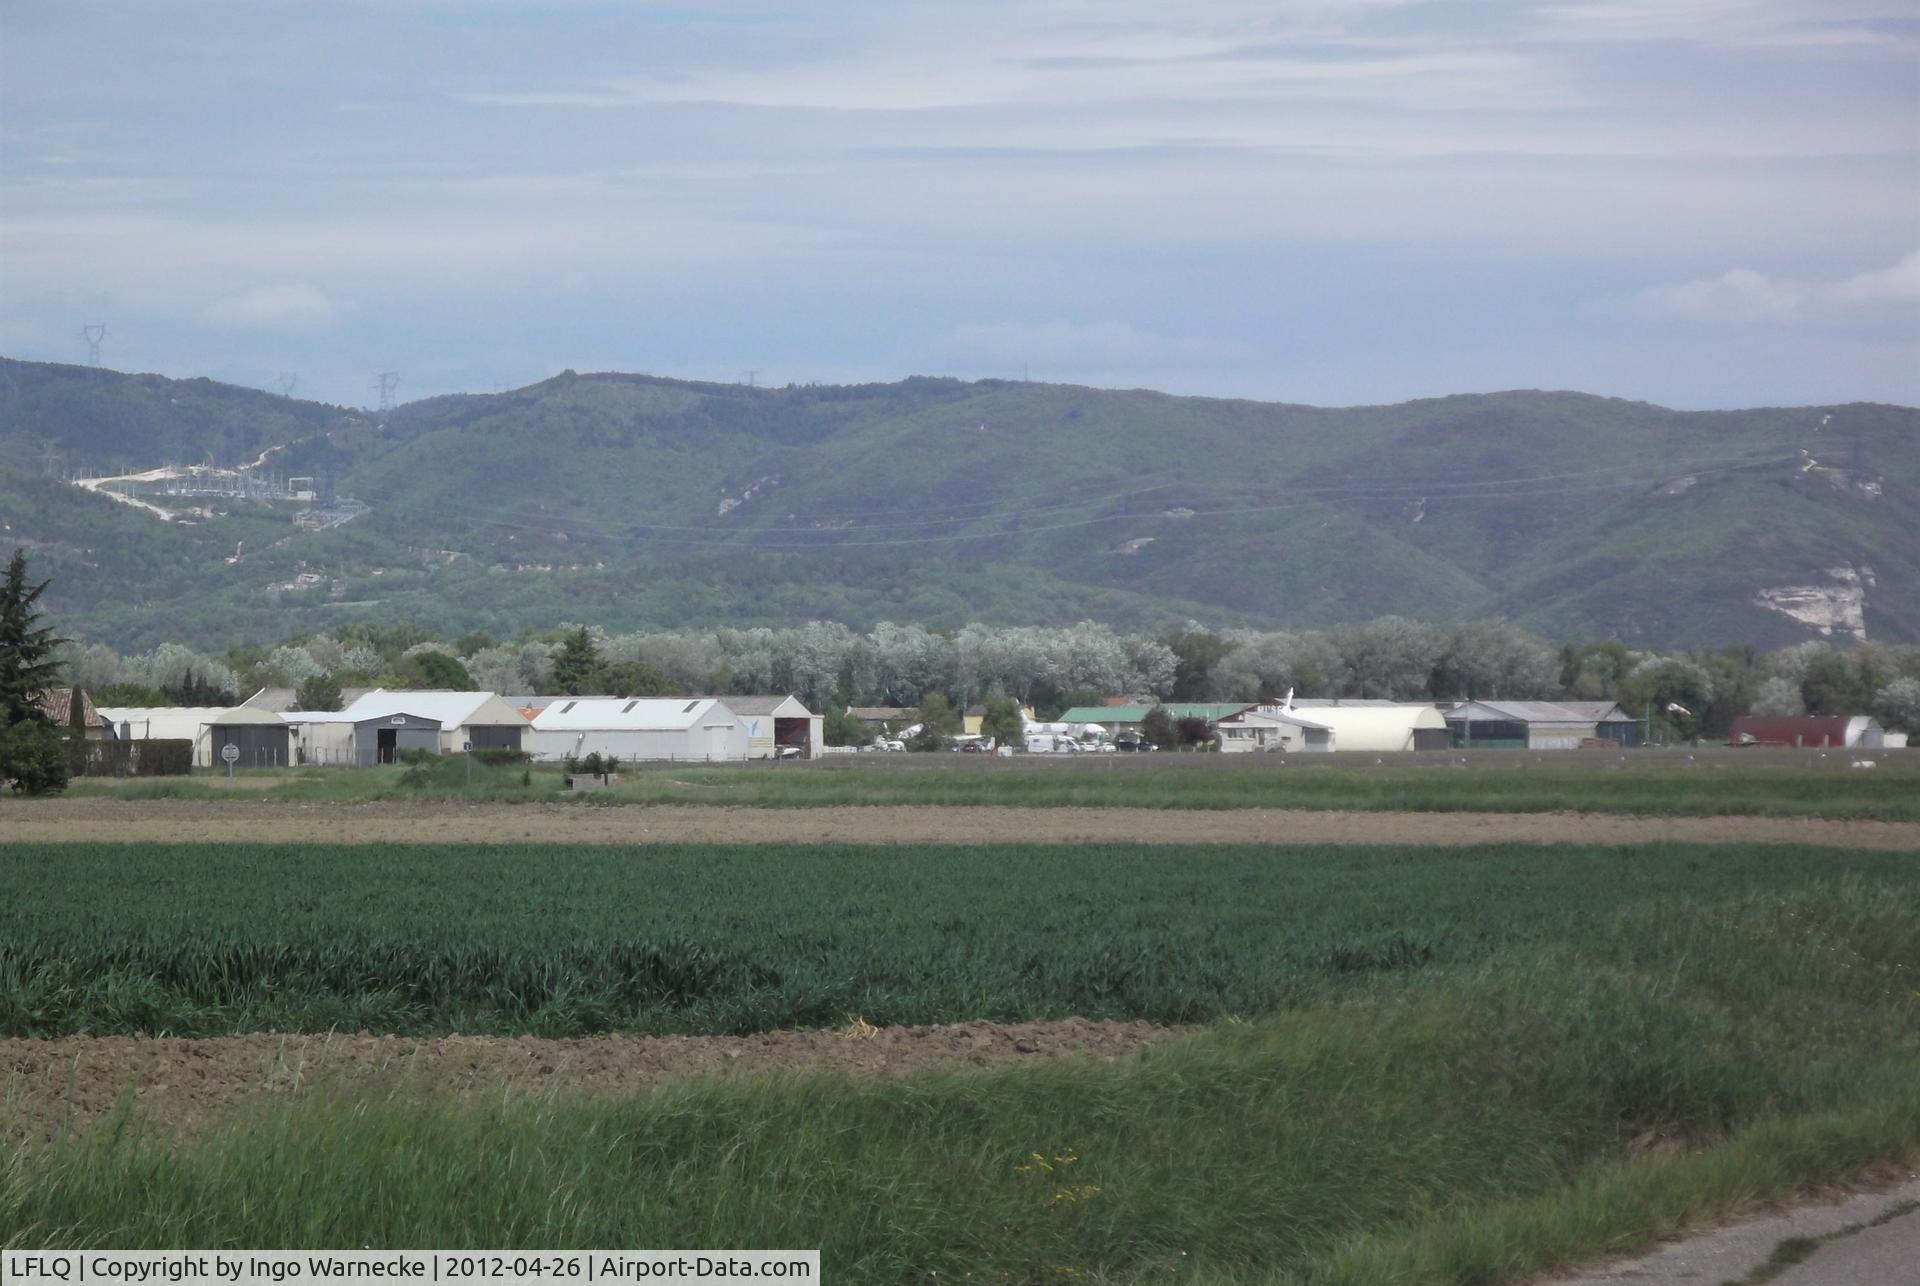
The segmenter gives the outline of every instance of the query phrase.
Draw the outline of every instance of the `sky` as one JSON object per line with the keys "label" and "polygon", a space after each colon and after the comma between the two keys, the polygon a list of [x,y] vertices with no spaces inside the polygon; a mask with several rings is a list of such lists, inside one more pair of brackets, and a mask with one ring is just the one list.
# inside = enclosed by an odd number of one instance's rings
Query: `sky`
{"label": "sky", "polygon": [[1343,406],[1503,388],[1568,388],[1692,408],[1869,400],[1920,404],[1920,0],[834,0],[756,4],[583,0],[0,0],[0,355],[84,363],[83,326],[104,326],[103,366],[228,380],[354,406],[373,403],[378,372],[397,374],[397,399],[517,387],[571,367],[769,384],[890,380],[913,374],[1019,378]]}

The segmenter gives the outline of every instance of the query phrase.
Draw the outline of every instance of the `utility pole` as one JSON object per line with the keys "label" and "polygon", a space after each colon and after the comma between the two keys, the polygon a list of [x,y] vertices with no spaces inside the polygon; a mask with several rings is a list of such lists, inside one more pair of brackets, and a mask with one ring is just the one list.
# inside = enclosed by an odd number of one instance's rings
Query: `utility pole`
{"label": "utility pole", "polygon": [[101,346],[107,329],[105,324],[87,324],[82,327],[82,335],[88,346],[88,365],[98,367],[101,363]]}
{"label": "utility pole", "polygon": [[750,388],[757,387],[757,376],[759,372],[758,368],[752,368],[744,372],[746,385]]}
{"label": "utility pole", "polygon": [[378,412],[383,413],[392,410],[394,393],[397,388],[399,377],[398,372],[386,371],[379,374],[374,386],[378,395]]}

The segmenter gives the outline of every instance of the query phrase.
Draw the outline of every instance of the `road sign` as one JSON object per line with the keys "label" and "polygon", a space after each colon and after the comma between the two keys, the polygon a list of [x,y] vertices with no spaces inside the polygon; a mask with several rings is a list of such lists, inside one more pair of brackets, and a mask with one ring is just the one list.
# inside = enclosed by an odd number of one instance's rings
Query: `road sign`
{"label": "road sign", "polygon": [[463,752],[468,753],[472,752],[473,746],[470,741],[463,742]]}
{"label": "road sign", "polygon": [[221,757],[224,762],[231,764],[237,761],[240,757],[240,751],[237,745],[229,743],[223,746],[221,752]]}

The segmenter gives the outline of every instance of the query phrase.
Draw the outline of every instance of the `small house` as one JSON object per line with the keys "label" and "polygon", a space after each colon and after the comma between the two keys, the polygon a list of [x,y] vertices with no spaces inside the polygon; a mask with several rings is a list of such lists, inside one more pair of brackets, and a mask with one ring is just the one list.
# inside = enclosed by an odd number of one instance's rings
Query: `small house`
{"label": "small house", "polygon": [[51,724],[62,729],[69,727],[72,714],[72,701],[77,690],[82,704],[82,716],[87,740],[111,739],[113,735],[109,722],[102,716],[90,696],[83,689],[65,688],[50,688],[40,694],[37,703],[42,713]]}
{"label": "small house", "polygon": [[872,733],[877,736],[892,730],[909,726],[919,721],[919,710],[909,707],[854,707],[849,707],[849,713],[861,722]]}
{"label": "small house", "polygon": [[1229,753],[1244,751],[1329,752],[1337,748],[1334,731],[1327,724],[1307,718],[1279,706],[1258,706],[1220,719],[1215,723],[1216,739],[1222,752]]}

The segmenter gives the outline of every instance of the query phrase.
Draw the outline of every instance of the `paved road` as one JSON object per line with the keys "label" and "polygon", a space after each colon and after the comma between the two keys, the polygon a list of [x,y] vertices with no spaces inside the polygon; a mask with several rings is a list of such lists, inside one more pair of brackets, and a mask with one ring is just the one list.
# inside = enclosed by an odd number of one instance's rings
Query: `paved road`
{"label": "paved road", "polygon": [[1821,1242],[1811,1256],[1770,1280],[1772,1286],[1920,1286],[1920,1175],[1889,1190],[1804,1206],[1724,1227],[1666,1247],[1642,1257],[1555,1282],[1550,1286],[1715,1286],[1744,1282],[1788,1238],[1809,1238]]}

